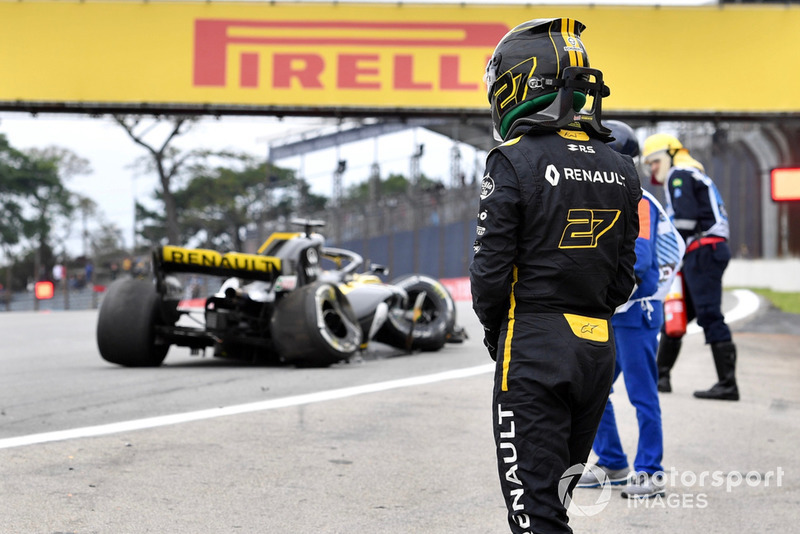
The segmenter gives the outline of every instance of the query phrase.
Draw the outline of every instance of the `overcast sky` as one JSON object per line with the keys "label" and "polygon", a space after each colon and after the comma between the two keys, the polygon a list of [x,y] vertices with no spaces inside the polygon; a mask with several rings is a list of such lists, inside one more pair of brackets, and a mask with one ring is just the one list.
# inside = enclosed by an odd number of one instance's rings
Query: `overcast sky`
{"label": "overcast sky", "polygon": [[[67,148],[90,162],[92,174],[71,178],[67,185],[70,189],[94,200],[106,220],[115,224],[122,230],[126,246],[130,246],[132,238],[134,196],[145,205],[157,186],[157,176],[143,174],[131,165],[147,152],[135,144],[111,118],[94,118],[78,115],[11,113],[0,113],[0,133],[5,134],[12,146],[21,149],[55,146]],[[280,166],[297,170],[310,182],[315,193],[332,196],[332,176],[339,159],[347,159],[348,165],[343,178],[345,187],[364,181],[369,175],[371,164],[377,159],[381,166],[381,175],[384,179],[390,173],[409,174],[410,158],[417,144],[425,143],[425,150],[420,162],[421,172],[432,178],[449,182],[451,140],[423,129],[415,129],[382,137],[377,141],[368,140],[310,154],[303,158],[295,157],[275,162]],[[282,121],[269,117],[229,117],[220,119],[204,118],[188,133],[176,139],[174,144],[180,148],[231,149],[267,158],[269,143],[279,143],[282,138],[321,128],[331,131],[332,125],[315,119],[287,119]],[[471,177],[477,164],[482,170],[483,156],[468,147],[462,145],[463,170]],[[81,254],[80,229],[76,223],[68,249],[74,254]],[[151,141],[155,146],[164,140],[156,130]]]}

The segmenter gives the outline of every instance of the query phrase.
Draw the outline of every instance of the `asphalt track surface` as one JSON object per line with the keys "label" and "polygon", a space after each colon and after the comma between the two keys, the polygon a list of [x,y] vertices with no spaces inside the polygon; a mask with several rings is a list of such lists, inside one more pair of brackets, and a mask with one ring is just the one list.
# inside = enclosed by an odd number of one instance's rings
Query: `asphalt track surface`
{"label": "asphalt track surface", "polygon": [[[495,467],[490,414],[491,366],[480,341],[480,328],[466,303],[459,303],[459,320],[471,334],[470,340],[435,353],[400,355],[382,351],[367,355],[363,360],[322,369],[256,366],[188,356],[188,350],[172,348],[162,368],[128,369],[107,364],[99,356],[93,339],[97,312],[1,313],[0,384],[0,532],[5,534],[106,533],[507,533]],[[700,401],[690,394],[714,383],[713,362],[700,334],[688,335],[673,374],[674,393],[661,395],[665,438],[664,468],[671,477],[667,498],[635,506],[619,496],[619,491],[577,490],[570,516],[575,532],[611,533],[640,532],[794,532],[800,518],[800,465],[796,446],[800,439],[800,318],[763,306],[751,314],[752,294],[725,294],[725,303],[739,350],[740,402]],[[624,445],[630,457],[635,450],[637,431],[634,413],[619,382],[612,397]]]}

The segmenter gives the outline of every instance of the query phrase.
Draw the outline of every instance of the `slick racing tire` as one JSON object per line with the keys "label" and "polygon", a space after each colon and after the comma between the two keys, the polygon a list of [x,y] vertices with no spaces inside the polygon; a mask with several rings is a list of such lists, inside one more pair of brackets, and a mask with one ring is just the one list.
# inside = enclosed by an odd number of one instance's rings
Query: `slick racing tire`
{"label": "slick racing tire", "polygon": [[278,302],[270,324],[271,333],[278,355],[282,361],[304,367],[325,367],[349,358],[357,351],[362,341],[362,331],[351,305],[347,299],[336,286],[325,282],[317,282],[297,288]]}
{"label": "slick racing tire", "polygon": [[99,309],[96,337],[98,348],[102,358],[111,363],[129,367],[155,367],[161,365],[169,349],[169,344],[157,344],[155,330],[156,324],[163,324],[160,307],[160,298],[152,282],[126,278],[114,282],[110,287]]}
{"label": "slick racing tire", "polygon": [[[451,295],[441,283],[433,278],[422,275],[406,275],[389,282],[402,288],[409,294],[405,309],[391,309],[384,325],[375,337],[377,341],[408,350],[438,351],[446,344],[448,334],[455,326],[455,305]],[[413,320],[413,309],[418,297],[423,291],[425,295],[422,305],[421,315],[415,323]]]}

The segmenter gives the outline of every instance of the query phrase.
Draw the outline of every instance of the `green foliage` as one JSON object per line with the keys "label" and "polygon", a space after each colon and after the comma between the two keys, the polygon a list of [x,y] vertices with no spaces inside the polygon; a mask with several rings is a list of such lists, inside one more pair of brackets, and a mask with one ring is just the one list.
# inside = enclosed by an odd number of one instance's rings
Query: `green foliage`
{"label": "green foliage", "polygon": [[[146,249],[150,249],[162,243],[167,243],[166,216],[163,210],[151,210],[147,208],[139,202],[135,202],[134,208],[136,224],[134,230],[137,236],[137,248],[142,247]],[[156,197],[160,196],[156,194]]]}
{"label": "green foliage", "polygon": [[69,233],[73,223],[72,217],[77,209],[85,214],[92,210],[88,200],[71,193],[64,182],[72,176],[89,172],[88,161],[79,157],[67,149],[52,147],[22,151],[14,148],[5,136],[0,133],[0,247],[7,259],[19,258],[12,270],[12,286],[16,289],[25,285],[29,278],[46,276],[54,262],[54,249]]}
{"label": "green foliage", "polygon": [[32,163],[25,154],[11,146],[4,135],[0,133],[0,246],[6,250],[10,247],[18,244],[21,238],[31,233],[29,222],[24,216],[25,198],[33,191],[32,182],[33,175]]}
{"label": "green foliage", "polygon": [[[134,142],[147,151],[147,156],[138,159],[133,166],[147,173],[157,173],[160,185],[159,195],[164,207],[164,225],[168,241],[173,244],[178,244],[179,239],[178,208],[173,192],[178,183],[197,166],[202,166],[211,152],[204,150],[196,150],[182,151],[170,144],[174,138],[188,132],[196,122],[196,117],[175,116],[169,117],[148,117],[132,115],[114,115],[114,119]],[[153,135],[160,138],[159,143],[153,142]]]}
{"label": "green foliage", "polygon": [[103,223],[92,235],[92,245],[91,256],[98,267],[106,265],[128,254],[128,251],[124,250],[124,241],[121,230],[115,224]]}
{"label": "green foliage", "polygon": [[324,196],[311,193],[310,188],[310,184],[304,180],[298,178],[298,202],[297,209],[298,215],[304,217],[312,213],[319,212],[324,210],[329,199]]}
{"label": "green foliage", "polygon": [[781,292],[768,289],[758,288],[760,289],[750,289],[754,292],[768,299],[776,307],[785,312],[796,314],[800,314],[800,292]]}
{"label": "green foliage", "polygon": [[0,246],[7,250],[11,246],[19,244],[22,238],[38,236],[39,245],[46,243],[49,237],[54,219],[59,216],[68,217],[74,208],[71,203],[70,193],[64,186],[59,173],[60,158],[52,153],[33,151],[27,154],[12,147],[4,135],[0,135],[0,204],[3,214],[0,218]]}
{"label": "green foliage", "polygon": [[[403,175],[394,173],[389,175],[386,179],[380,181],[378,185],[378,197],[391,197],[401,195],[408,194],[411,185],[409,180]],[[345,196],[345,200],[353,202],[363,203],[369,200],[369,180],[367,180],[349,187]],[[422,174],[417,185],[418,191],[433,191],[441,189],[444,187],[442,183],[436,180],[431,179]]]}
{"label": "green foliage", "polygon": [[243,250],[245,233],[249,225],[280,217],[289,217],[297,212],[323,209],[326,199],[310,193],[308,184],[296,177],[294,171],[254,160],[251,156],[225,154],[225,163],[234,165],[195,166],[185,187],[174,192],[176,203],[180,208],[179,218],[182,242],[200,241],[200,245],[220,250]]}
{"label": "green foliage", "polygon": [[52,149],[38,150],[34,149],[27,153],[28,160],[31,164],[26,197],[28,206],[32,209],[34,214],[29,221],[41,247],[50,243],[51,235],[56,228],[64,228],[68,230],[71,225],[70,219],[77,208],[77,199],[66,187],[62,178],[62,169],[69,157],[75,155],[70,152],[62,149]]}
{"label": "green foliage", "polygon": [[381,192],[387,196],[392,196],[404,194],[408,191],[409,185],[409,181],[405,176],[398,174],[390,174],[386,179],[381,182]]}

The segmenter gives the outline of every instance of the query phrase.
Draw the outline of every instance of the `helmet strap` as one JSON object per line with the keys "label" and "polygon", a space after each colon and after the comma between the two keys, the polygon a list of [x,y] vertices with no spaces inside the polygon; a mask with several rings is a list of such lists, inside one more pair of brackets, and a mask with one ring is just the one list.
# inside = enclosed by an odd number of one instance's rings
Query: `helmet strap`
{"label": "helmet strap", "polygon": [[[523,118],[545,109],[554,102],[559,92],[552,92],[522,103],[511,111],[501,120],[500,129],[501,136],[505,138],[511,127],[518,119]],[[586,101],[586,94],[574,90],[572,108],[574,111],[578,111],[582,108]]]}
{"label": "helmet strap", "polygon": [[[588,134],[606,140],[612,132],[600,124],[601,102],[602,98],[610,94],[610,90],[603,83],[601,71],[585,67],[566,67],[559,79],[544,79],[544,85],[557,88],[557,91],[540,96],[518,106],[520,113],[516,108],[507,114],[501,122],[500,132],[504,139],[512,131],[519,127],[526,127],[530,129],[560,129],[572,123],[578,123]],[[592,109],[586,111],[580,111],[586,100],[587,93],[593,97]],[[588,80],[589,75],[595,78],[594,82]],[[523,108],[526,103],[530,105]]]}

